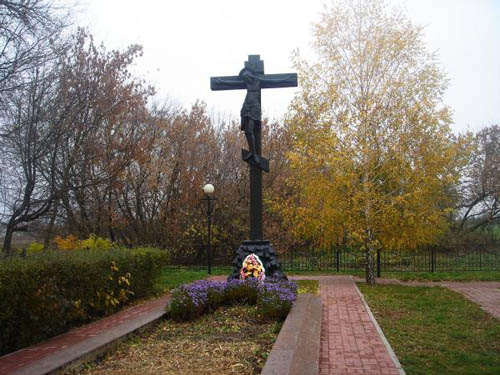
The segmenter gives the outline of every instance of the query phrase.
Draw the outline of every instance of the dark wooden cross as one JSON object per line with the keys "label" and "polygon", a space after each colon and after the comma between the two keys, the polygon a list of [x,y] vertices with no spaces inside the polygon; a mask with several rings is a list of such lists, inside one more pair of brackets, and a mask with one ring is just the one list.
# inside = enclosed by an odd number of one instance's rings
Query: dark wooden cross
{"label": "dark wooden cross", "polygon": [[[264,74],[264,62],[260,59],[260,55],[249,55],[248,60],[244,64],[244,68],[239,76],[211,77],[211,90],[224,90],[247,89],[247,96],[243,105],[242,114],[242,123],[250,121],[245,118],[243,113],[245,108],[250,108],[252,113],[258,112],[258,116],[252,115],[257,118],[258,125],[254,129],[252,124],[252,131],[255,138],[255,152],[258,156],[258,161],[250,157],[249,151],[242,149],[242,159],[249,164],[250,168],[250,240],[263,240],[262,209],[262,170],[269,172],[269,161],[261,156],[261,130],[260,126],[261,88],[297,87],[297,73],[279,74]],[[251,78],[246,78],[243,73],[247,69]]]}

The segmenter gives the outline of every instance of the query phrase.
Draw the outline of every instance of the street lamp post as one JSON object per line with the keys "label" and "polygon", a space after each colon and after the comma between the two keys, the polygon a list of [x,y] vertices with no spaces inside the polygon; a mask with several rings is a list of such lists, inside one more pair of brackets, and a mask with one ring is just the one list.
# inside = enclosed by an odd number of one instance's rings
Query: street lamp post
{"label": "street lamp post", "polygon": [[211,202],[217,199],[210,196],[214,193],[214,186],[211,184],[206,184],[203,188],[205,195],[205,197],[201,199],[207,201],[207,214],[208,244],[208,249],[207,253],[208,257],[208,274],[211,274],[211,216],[213,208]]}

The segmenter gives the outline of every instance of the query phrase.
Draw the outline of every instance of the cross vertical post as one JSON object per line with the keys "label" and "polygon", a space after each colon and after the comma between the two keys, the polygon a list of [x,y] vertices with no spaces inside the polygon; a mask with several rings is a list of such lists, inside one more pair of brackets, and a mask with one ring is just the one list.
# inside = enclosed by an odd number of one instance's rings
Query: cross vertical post
{"label": "cross vertical post", "polygon": [[[249,214],[250,230],[250,240],[263,240],[263,223],[262,218],[263,214],[262,191],[262,169],[257,166],[250,164],[250,210]],[[249,55],[248,60],[245,64],[245,67],[253,69],[258,73],[264,74],[264,62],[261,60],[259,55]],[[259,126],[255,131],[256,152],[259,157],[262,157],[261,142],[261,127]],[[261,106],[261,88],[259,88],[258,98],[259,102],[259,106]]]}
{"label": "cross vertical post", "polygon": [[228,279],[239,278],[239,269],[244,258],[250,254],[255,254],[263,259],[267,275],[286,279],[277,260],[276,255],[269,241],[263,239],[262,170],[269,172],[269,161],[262,156],[261,129],[261,88],[297,87],[297,73],[275,74],[264,74],[264,64],[259,55],[249,55],[248,58],[238,76],[210,77],[211,90],[223,90],[246,89],[247,93],[241,111],[241,130],[244,130],[248,144],[249,150],[242,149],[242,159],[250,165],[250,189],[249,234],[250,240],[244,241],[237,251],[237,255],[233,263],[233,273]]}

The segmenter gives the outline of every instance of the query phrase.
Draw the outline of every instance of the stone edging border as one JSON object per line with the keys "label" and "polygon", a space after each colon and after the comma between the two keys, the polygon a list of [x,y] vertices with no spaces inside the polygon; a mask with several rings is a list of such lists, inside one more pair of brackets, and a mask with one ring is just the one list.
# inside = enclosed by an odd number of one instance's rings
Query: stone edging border
{"label": "stone edging border", "polygon": [[312,294],[299,294],[281,329],[276,341],[260,375],[297,375],[301,374],[316,375],[319,373],[320,339],[322,312],[322,305],[320,297]]}
{"label": "stone edging border", "polygon": [[53,375],[60,374],[68,370],[75,369],[87,362],[94,361],[125,340],[135,334],[140,333],[155,325],[163,318],[165,313],[163,312],[151,312],[134,321],[133,324],[114,327],[105,333],[71,346],[53,355],[38,361],[29,366],[19,370],[15,375],[37,375],[48,374]]}
{"label": "stone edging border", "polygon": [[398,371],[400,375],[406,375],[404,370],[395,353],[390,345],[383,332],[370,309],[363,295],[358,288],[354,280],[353,280],[356,290],[360,298],[364,305],[367,312],[384,344],[385,347],[390,357]]}

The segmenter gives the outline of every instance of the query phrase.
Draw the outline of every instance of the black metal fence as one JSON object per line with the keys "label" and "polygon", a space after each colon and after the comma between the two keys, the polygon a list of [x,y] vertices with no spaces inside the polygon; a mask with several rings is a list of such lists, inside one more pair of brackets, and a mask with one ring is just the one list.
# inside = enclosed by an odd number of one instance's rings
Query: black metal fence
{"label": "black metal fence", "polygon": [[[390,272],[437,272],[460,271],[500,271],[500,243],[495,244],[455,244],[444,247],[433,247],[412,251],[380,251],[376,257],[377,273]],[[365,256],[361,251],[355,249],[342,247],[319,250],[297,245],[293,246],[287,245],[273,244],[279,259],[285,271],[331,271],[336,272],[360,270],[364,270]],[[196,269],[206,269],[208,262],[208,245],[190,243],[170,249],[164,249],[171,253],[170,267],[174,268],[183,267],[188,267]],[[232,260],[238,244],[217,244],[211,246],[211,266],[223,269],[230,269]],[[21,257],[26,257],[26,252],[20,252],[15,255]],[[0,261],[7,258],[0,256]]]}
{"label": "black metal fence", "polygon": [[[460,271],[500,271],[500,244],[455,244],[444,247],[432,247],[411,251],[380,251],[376,257],[377,272],[437,272]],[[365,257],[363,253],[356,249],[340,247],[323,250],[306,249],[302,246],[273,245],[278,253],[278,257],[285,271],[331,271],[338,272],[364,269]],[[172,267],[187,266],[198,268],[206,268],[208,245],[192,245],[192,249],[172,258]],[[212,265],[219,268],[230,268],[234,252],[239,245],[216,244],[212,246]]]}
{"label": "black metal fence", "polygon": [[[500,246],[486,245],[457,245],[452,248],[442,248],[434,247],[413,251],[381,251],[376,254],[377,272],[424,272],[447,271],[489,271],[500,270]],[[359,251],[343,248],[336,248],[329,251],[319,252],[318,254],[293,251],[281,254],[280,260],[285,269],[310,271],[315,270],[321,271],[325,270],[332,271],[363,270],[365,262],[365,255]]]}

